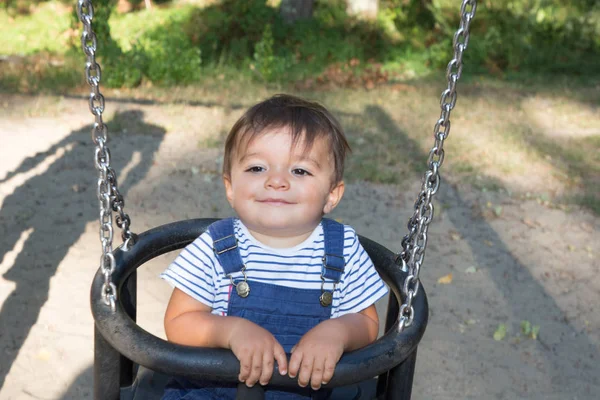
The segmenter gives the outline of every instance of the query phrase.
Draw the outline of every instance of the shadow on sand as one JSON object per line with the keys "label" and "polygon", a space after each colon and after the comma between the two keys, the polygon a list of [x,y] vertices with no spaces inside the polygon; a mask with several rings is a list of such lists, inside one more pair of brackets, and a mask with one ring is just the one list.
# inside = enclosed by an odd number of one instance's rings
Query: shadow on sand
{"label": "shadow on sand", "polygon": [[[50,281],[69,249],[79,238],[84,231],[87,223],[98,218],[95,178],[97,174],[93,166],[93,145],[90,138],[91,126],[87,126],[70,134],[46,151],[24,160],[18,168],[10,172],[0,182],[5,182],[15,176],[26,173],[42,163],[61,149],[63,153],[41,174],[31,177],[5,198],[0,211],[0,261],[5,260],[6,253],[12,250],[24,232],[31,231],[13,265],[3,276],[5,280],[13,282],[16,288],[9,293],[0,310],[0,347],[4,350],[0,363],[0,389],[4,384],[8,373],[31,329],[38,319],[41,309],[48,299]],[[118,149],[110,163],[116,171],[120,171],[131,160],[135,153],[139,153],[141,158],[118,188],[123,195],[146,176],[165,133],[164,128],[144,123],[142,111],[132,110],[116,114],[114,118],[122,126],[132,125],[140,128],[138,133],[151,136],[152,140],[132,141],[123,136],[119,138]],[[54,215],[45,207],[52,202],[59,202],[63,208],[73,210],[65,217]],[[81,169],[89,170],[90,178],[85,184],[78,181],[77,176]],[[115,225],[115,243],[118,239],[118,229]]]}

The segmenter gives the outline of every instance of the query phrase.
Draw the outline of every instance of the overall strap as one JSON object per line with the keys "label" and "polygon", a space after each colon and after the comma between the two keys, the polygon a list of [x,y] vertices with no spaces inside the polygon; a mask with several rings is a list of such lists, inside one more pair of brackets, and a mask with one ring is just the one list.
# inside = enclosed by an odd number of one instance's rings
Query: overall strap
{"label": "overall strap", "polygon": [[324,245],[325,253],[323,257],[322,277],[333,280],[335,284],[340,281],[344,271],[345,266],[344,249],[344,225],[333,220],[325,218],[323,218],[322,223],[324,234]]}
{"label": "overall strap", "polygon": [[220,263],[224,270],[226,275],[228,275],[242,270],[244,266],[238,246],[238,241],[234,233],[234,218],[228,218],[214,222],[208,227],[208,231],[213,241],[213,250]]}

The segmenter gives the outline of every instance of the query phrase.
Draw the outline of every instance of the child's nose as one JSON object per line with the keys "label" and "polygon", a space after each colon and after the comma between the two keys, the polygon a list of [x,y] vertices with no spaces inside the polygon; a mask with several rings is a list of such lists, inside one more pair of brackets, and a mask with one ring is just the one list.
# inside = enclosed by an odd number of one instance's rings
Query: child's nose
{"label": "child's nose", "polygon": [[269,175],[266,182],[265,186],[268,188],[280,190],[289,188],[289,182],[282,172],[272,171]]}

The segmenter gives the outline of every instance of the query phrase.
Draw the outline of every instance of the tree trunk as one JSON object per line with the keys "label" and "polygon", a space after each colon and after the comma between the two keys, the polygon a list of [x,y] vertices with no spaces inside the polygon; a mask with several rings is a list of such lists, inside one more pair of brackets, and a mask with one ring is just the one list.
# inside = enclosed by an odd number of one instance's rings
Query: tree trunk
{"label": "tree trunk", "polygon": [[347,0],[347,11],[349,15],[354,15],[362,18],[371,19],[375,19],[377,16],[379,5],[379,0]]}
{"label": "tree trunk", "polygon": [[281,15],[285,22],[289,23],[293,23],[298,20],[303,19],[311,18],[313,11],[314,0],[281,0],[280,11]]}

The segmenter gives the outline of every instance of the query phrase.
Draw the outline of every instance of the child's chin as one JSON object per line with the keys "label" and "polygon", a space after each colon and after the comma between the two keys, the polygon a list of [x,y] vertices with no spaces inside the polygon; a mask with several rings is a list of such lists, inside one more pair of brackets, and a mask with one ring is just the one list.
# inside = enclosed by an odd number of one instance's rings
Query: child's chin
{"label": "child's chin", "polygon": [[287,218],[279,218],[274,215],[266,217],[264,223],[260,224],[262,228],[266,231],[272,232],[274,234],[278,234],[277,236],[282,233],[294,234],[298,232],[302,232],[306,230],[306,226],[304,224],[300,224]]}

